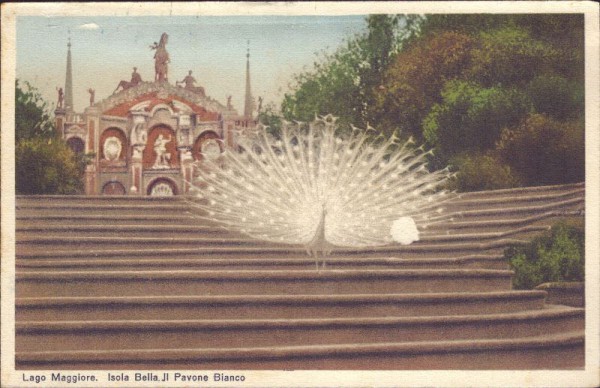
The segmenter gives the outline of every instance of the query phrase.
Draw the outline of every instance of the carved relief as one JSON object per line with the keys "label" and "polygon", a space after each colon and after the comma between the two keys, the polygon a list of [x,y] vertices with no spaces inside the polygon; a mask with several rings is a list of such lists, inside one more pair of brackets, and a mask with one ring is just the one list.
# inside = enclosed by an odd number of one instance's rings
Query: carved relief
{"label": "carved relief", "polygon": [[120,140],[116,137],[112,136],[106,138],[104,142],[103,151],[105,159],[111,161],[116,161],[121,153],[122,149],[122,145]]}
{"label": "carved relief", "polygon": [[173,169],[179,167],[179,153],[177,147],[177,139],[173,130],[165,125],[157,125],[148,134],[145,148],[143,151],[143,163],[144,169]]}
{"label": "carved relief", "polygon": [[220,156],[221,152],[220,146],[218,142],[214,139],[210,139],[202,143],[201,150],[202,155],[208,159],[210,160],[214,160],[218,158]]}
{"label": "carved relief", "polygon": [[109,128],[103,131],[99,141],[100,149],[99,151],[101,168],[106,171],[107,170],[113,171],[122,170],[127,167],[127,161],[128,141],[126,135],[121,129],[112,127],[114,128]]}
{"label": "carved relief", "polygon": [[198,161],[202,160],[206,157],[214,157],[219,155],[223,150],[223,145],[217,133],[211,131],[207,131],[202,133],[196,140],[192,149],[192,152],[194,160]]}
{"label": "carved relief", "polygon": [[166,144],[171,142],[173,140],[171,136],[164,137],[163,134],[159,134],[157,138],[154,143],[155,161],[152,167],[154,169],[168,169],[170,166],[169,162],[171,158],[171,153],[167,152]]}
{"label": "carved relief", "polygon": [[139,123],[135,124],[131,132],[131,142],[133,147],[133,151],[132,158],[138,160],[142,158],[143,152],[145,148],[147,140],[147,134],[144,121]]}
{"label": "carved relief", "polygon": [[150,194],[152,196],[172,196],[174,195],[172,187],[168,184],[164,182],[162,182],[155,184],[152,188]]}
{"label": "carved relief", "polygon": [[149,186],[147,190],[147,195],[154,196],[170,196],[177,195],[177,188],[175,184],[169,179],[165,178],[159,178],[153,181]]}
{"label": "carved relief", "polygon": [[125,186],[124,188],[123,184],[117,181],[112,181],[105,184],[102,189],[102,194],[105,195],[125,195],[126,193]]}

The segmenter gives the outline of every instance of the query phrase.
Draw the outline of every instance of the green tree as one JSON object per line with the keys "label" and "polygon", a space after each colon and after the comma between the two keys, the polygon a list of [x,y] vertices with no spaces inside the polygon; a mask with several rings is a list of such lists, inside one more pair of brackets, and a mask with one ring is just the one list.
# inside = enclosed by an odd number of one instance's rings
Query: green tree
{"label": "green tree", "polygon": [[500,84],[506,87],[516,85],[523,86],[538,74],[549,71],[559,58],[559,52],[545,42],[533,39],[526,29],[512,27],[507,27],[496,30],[490,31],[484,31],[479,34],[479,41],[472,53],[472,66],[466,73],[467,77],[489,87]]}
{"label": "green tree", "polygon": [[359,87],[359,65],[363,63],[361,45],[365,42],[356,40],[351,40],[333,54],[321,54],[321,59],[315,62],[312,70],[294,76],[294,84],[290,93],[286,93],[282,105],[282,114],[288,120],[311,121],[317,115],[333,114],[339,117],[340,124],[348,125],[352,123],[361,125],[362,105]]}
{"label": "green tree", "polygon": [[310,121],[317,115],[332,114],[336,116],[341,127],[348,127],[352,124],[363,128],[373,123],[372,111],[375,105],[375,90],[382,85],[383,75],[394,53],[398,51],[404,41],[418,30],[419,16],[391,15],[369,15],[366,20],[367,24],[367,31],[348,40],[333,54],[321,53],[321,57],[315,61],[312,69],[296,75],[291,86],[291,91],[285,95],[281,110],[284,117],[288,120]]}
{"label": "green tree", "polygon": [[562,122],[540,114],[532,114],[518,126],[504,129],[498,148],[503,160],[507,163],[526,185],[545,185],[584,181],[585,177],[585,150],[584,127],[583,122],[578,120],[574,121]]}
{"label": "green tree", "polygon": [[279,136],[283,122],[283,118],[281,114],[277,113],[274,105],[269,104],[259,113],[258,118],[259,122],[267,127],[267,132],[276,137],[280,137]]}
{"label": "green tree", "polygon": [[28,139],[35,137],[43,137],[48,138],[54,136],[54,125],[47,110],[48,106],[37,89],[31,86],[28,82],[24,82],[24,87],[19,86],[19,80],[16,80],[15,85],[15,140]]}
{"label": "green tree", "polygon": [[57,135],[45,102],[36,89],[25,81],[25,88],[21,88],[17,79],[15,94],[15,132],[16,136],[15,159],[16,190],[17,194],[73,194],[80,193],[83,189],[83,173],[88,159],[87,155],[76,155],[61,138]]}
{"label": "green tree", "polygon": [[465,152],[479,152],[494,149],[496,141],[499,140],[503,128],[517,125],[526,114],[531,111],[531,104],[526,95],[514,89],[506,89],[499,87],[485,88],[471,82],[454,80],[447,83],[442,92],[443,103],[433,106],[423,123],[425,138],[429,144],[435,148],[440,162],[445,163],[452,157]]}
{"label": "green tree", "polygon": [[468,35],[452,32],[442,32],[413,43],[410,48],[397,54],[384,75],[383,86],[378,90],[375,114],[377,125],[389,132],[399,129],[403,133],[413,135],[419,140],[423,140],[422,127],[422,121],[434,104],[441,102],[441,89],[446,82],[461,76],[470,63],[470,54],[474,41]]}
{"label": "green tree", "polygon": [[526,91],[532,102],[536,112],[548,115],[558,120],[574,119],[583,115],[584,111],[584,85],[577,81],[570,80],[562,76],[547,74],[543,74],[534,78],[526,87]]}
{"label": "green tree", "polygon": [[15,170],[16,180],[16,194],[77,194],[83,191],[82,167],[80,162],[64,141],[54,138],[34,137],[30,139],[23,139],[18,142],[16,148]]}
{"label": "green tree", "polygon": [[[409,40],[391,62],[385,74],[383,86],[377,94],[376,126],[401,129],[427,142],[436,151],[430,158],[430,167],[435,170],[449,163],[459,171],[450,186],[462,191],[509,187],[520,184],[528,185],[571,182],[583,180],[583,117],[584,109],[583,52],[583,19],[581,15],[455,15],[428,15],[421,21],[418,33]],[[546,121],[534,120],[529,116],[543,113]],[[514,135],[509,141],[505,138],[509,133]]]}
{"label": "green tree", "polygon": [[448,185],[448,189],[463,192],[500,189],[516,187],[520,185],[518,178],[514,175],[510,167],[492,153],[466,153],[453,158],[449,163],[459,171],[451,179]]}

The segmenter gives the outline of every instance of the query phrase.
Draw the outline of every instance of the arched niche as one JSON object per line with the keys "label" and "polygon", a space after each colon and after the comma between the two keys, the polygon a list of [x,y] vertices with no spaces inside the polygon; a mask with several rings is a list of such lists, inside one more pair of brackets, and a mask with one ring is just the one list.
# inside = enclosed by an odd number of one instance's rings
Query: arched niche
{"label": "arched niche", "polygon": [[178,190],[177,186],[175,182],[168,178],[161,177],[153,180],[148,184],[146,192],[147,196],[171,196],[178,195]]}
{"label": "arched niche", "polygon": [[159,124],[151,128],[147,137],[147,142],[143,154],[143,165],[144,169],[153,169],[157,170],[166,169],[174,169],[179,167],[180,163],[179,152],[177,148],[177,139],[174,131],[170,127],[163,124]]}
{"label": "arched niche", "polygon": [[200,134],[194,143],[192,150],[192,155],[195,161],[200,161],[204,159],[205,155],[217,155],[217,146],[218,148],[218,152],[223,152],[224,149],[223,142],[216,132],[212,131],[206,131]]}
{"label": "arched niche", "polygon": [[85,143],[81,138],[77,136],[74,136],[69,138],[66,142],[70,149],[76,154],[80,154],[84,153],[85,149]]}
{"label": "arched niche", "polygon": [[102,188],[102,195],[124,195],[126,194],[126,190],[124,185],[118,181],[111,181],[106,183],[105,183]]}
{"label": "arched niche", "polygon": [[103,163],[118,164],[127,164],[128,148],[128,141],[125,133],[121,128],[111,127],[103,131],[100,137],[100,159]]}

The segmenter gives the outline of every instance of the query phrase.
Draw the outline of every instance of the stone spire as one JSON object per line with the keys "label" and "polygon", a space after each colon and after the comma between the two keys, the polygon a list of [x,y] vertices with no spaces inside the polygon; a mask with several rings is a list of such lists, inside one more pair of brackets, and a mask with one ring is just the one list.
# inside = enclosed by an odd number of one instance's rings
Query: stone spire
{"label": "stone spire", "polygon": [[250,72],[250,64],[249,60],[250,56],[249,49],[249,39],[248,41],[248,45],[246,57],[247,57],[246,76],[246,85],[245,98],[244,113],[244,117],[248,118],[252,118],[252,113],[254,108],[253,105],[253,99],[251,91]]}
{"label": "stone spire", "polygon": [[73,112],[73,86],[72,71],[71,48],[70,36],[67,46],[68,46],[67,60],[66,75],[65,81],[64,100],[64,104],[66,112]]}

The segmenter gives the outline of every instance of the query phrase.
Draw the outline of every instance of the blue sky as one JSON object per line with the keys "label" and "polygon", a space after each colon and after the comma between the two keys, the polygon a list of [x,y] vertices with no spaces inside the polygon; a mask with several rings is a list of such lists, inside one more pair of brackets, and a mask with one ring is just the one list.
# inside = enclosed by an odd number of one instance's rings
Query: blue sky
{"label": "blue sky", "polygon": [[293,75],[312,65],[316,58],[315,52],[323,50],[333,51],[347,38],[366,30],[365,15],[346,16],[221,16],[59,17],[21,16],[17,18],[17,78],[28,81],[38,88],[47,101],[54,103],[56,99],[55,87],[64,86],[66,68],[67,38],[71,36],[74,80],[74,103],[76,111],[82,111],[89,101],[88,88],[95,88],[97,101],[110,95],[121,79],[129,80],[133,65],[137,67],[144,81],[154,79],[153,54],[149,47],[164,31],[169,34],[168,50],[171,58],[169,77],[171,83],[181,79],[192,69],[198,84],[205,87],[207,94],[224,103],[228,94],[233,96],[232,102],[239,111],[243,111],[243,98],[245,83],[245,59],[247,40],[250,40],[252,87],[253,96],[264,96],[265,104],[270,102],[279,104]]}

